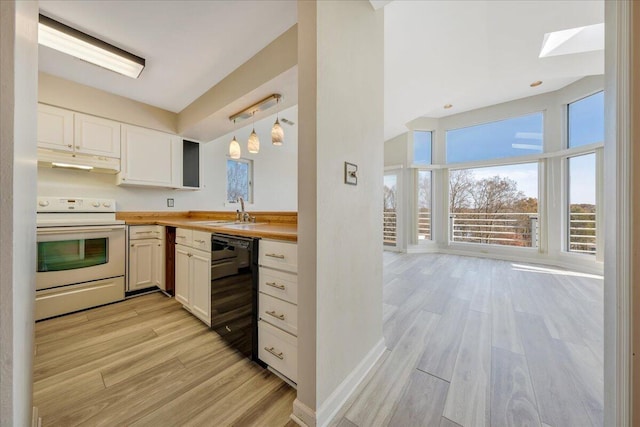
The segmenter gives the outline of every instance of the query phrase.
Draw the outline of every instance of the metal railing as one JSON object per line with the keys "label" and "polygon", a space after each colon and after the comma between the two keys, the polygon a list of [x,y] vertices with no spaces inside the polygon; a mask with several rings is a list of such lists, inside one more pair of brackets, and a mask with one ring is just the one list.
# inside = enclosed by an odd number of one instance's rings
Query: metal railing
{"label": "metal railing", "polygon": [[397,214],[395,209],[385,209],[383,215],[383,244],[389,246],[396,246],[397,242]]}
{"label": "metal railing", "polygon": [[596,254],[596,235],[597,231],[596,226],[596,213],[569,213],[569,251],[574,252],[592,254]]}
{"label": "metal railing", "polygon": [[450,228],[449,232],[450,240],[454,242],[463,242],[504,245],[526,247],[538,247],[538,213],[518,213],[514,212],[496,213],[464,212],[466,213],[450,213]]}
{"label": "metal railing", "polygon": [[431,239],[431,211],[419,211],[417,216],[418,240],[427,240]]}

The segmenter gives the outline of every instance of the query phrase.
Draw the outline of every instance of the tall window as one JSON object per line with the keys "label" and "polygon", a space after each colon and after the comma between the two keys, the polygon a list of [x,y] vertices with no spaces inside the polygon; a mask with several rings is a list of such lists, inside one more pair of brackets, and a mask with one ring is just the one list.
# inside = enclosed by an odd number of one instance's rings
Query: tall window
{"label": "tall window", "polygon": [[[566,247],[569,252],[574,252],[595,255],[597,247],[596,243],[597,229],[597,207],[596,192],[597,184],[596,161],[599,153],[587,152],[566,159],[567,171],[567,242]],[[568,105],[567,112],[568,119],[567,140],[568,148],[575,148],[604,141],[604,92],[599,92],[590,96],[583,98]]]}
{"label": "tall window", "polygon": [[[431,240],[432,202],[432,171],[419,169],[416,176],[417,205],[416,220],[416,226],[414,234],[417,238],[418,242],[427,240]],[[413,164],[422,165],[432,165],[432,139],[433,135],[431,131],[413,131]]]}
{"label": "tall window", "polygon": [[569,251],[590,254],[595,254],[596,250],[596,157],[595,153],[567,158],[568,166],[569,185],[568,198],[568,243],[567,247]]}
{"label": "tall window", "polygon": [[418,240],[431,240],[432,236],[431,232],[432,212],[432,172],[428,170],[419,170],[417,174],[417,234]]}
{"label": "tall window", "polygon": [[469,169],[450,170],[449,176],[450,240],[456,242],[491,244],[527,247],[538,247],[538,163],[533,163]]}
{"label": "tall window", "polygon": [[227,201],[232,202],[237,202],[239,197],[241,197],[247,202],[252,202],[252,183],[253,165],[251,160],[239,159],[237,160],[227,159]]}
{"label": "tall window", "polygon": [[384,175],[384,200],[383,223],[383,244],[387,246],[397,246],[397,181],[398,178],[396,173],[388,173]]}
{"label": "tall window", "polygon": [[447,131],[446,136],[447,163],[456,163],[473,161],[506,158],[543,152],[543,116],[541,112],[523,116]]}

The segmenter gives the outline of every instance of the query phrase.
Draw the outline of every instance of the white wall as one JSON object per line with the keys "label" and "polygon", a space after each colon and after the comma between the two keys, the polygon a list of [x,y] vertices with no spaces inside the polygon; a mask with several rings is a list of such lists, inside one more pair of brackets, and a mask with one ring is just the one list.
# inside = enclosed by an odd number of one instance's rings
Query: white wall
{"label": "white wall", "polygon": [[[62,169],[38,168],[38,196],[104,197],[116,199],[118,211],[136,211],[237,210],[235,205],[226,206],[226,162],[228,158],[228,145],[234,135],[230,134],[202,145],[204,183],[206,187],[199,191],[181,191],[159,188],[148,188],[116,186],[116,176]],[[282,124],[285,134],[285,143],[281,146],[272,146],[271,141],[271,127],[276,118],[275,114],[255,123],[255,128],[261,143],[259,154],[250,154],[246,149],[246,143],[252,128],[250,123],[246,124],[235,133],[242,148],[242,157],[254,161],[254,203],[249,205],[248,209],[256,211],[297,211],[297,106],[281,111],[280,118],[285,117],[294,122],[294,126]],[[166,198],[174,198],[175,204],[173,208],[167,208]]]}
{"label": "white wall", "polygon": [[0,1],[0,147],[0,365],[0,426],[31,426],[32,403],[32,369],[35,287],[35,215],[36,143],[37,63],[37,35],[38,3],[29,1]]}
{"label": "white wall", "polygon": [[[299,344],[298,397],[294,405],[294,414],[308,424],[324,425],[361,377],[384,349],[382,330],[382,242],[379,236],[382,227],[383,131],[383,10],[375,11],[368,2],[353,1],[337,2],[300,2],[298,6],[299,56],[299,99],[301,132],[299,163],[300,170],[298,251],[299,255]],[[358,186],[344,184],[344,161],[358,165]]]}

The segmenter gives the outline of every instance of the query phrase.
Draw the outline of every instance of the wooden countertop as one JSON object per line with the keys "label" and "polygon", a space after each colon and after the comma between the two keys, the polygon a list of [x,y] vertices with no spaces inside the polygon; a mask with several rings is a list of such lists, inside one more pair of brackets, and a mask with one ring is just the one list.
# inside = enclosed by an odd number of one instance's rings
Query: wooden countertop
{"label": "wooden countertop", "polygon": [[185,228],[209,232],[248,237],[263,238],[297,242],[297,223],[262,222],[258,219],[256,223],[211,224],[207,224],[217,219],[204,219],[201,217],[189,217],[174,215],[163,216],[155,215],[151,215],[144,217],[140,215],[130,215],[126,213],[119,213],[118,218],[123,220],[129,225],[137,225],[152,224]]}

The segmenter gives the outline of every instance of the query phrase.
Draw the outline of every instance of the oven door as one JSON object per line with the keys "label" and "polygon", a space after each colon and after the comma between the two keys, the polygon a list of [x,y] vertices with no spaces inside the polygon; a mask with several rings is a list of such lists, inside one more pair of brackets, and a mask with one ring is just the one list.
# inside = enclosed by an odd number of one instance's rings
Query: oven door
{"label": "oven door", "polygon": [[120,276],[125,275],[125,227],[121,225],[105,226],[44,227],[37,230],[37,269],[36,286],[38,290]]}

